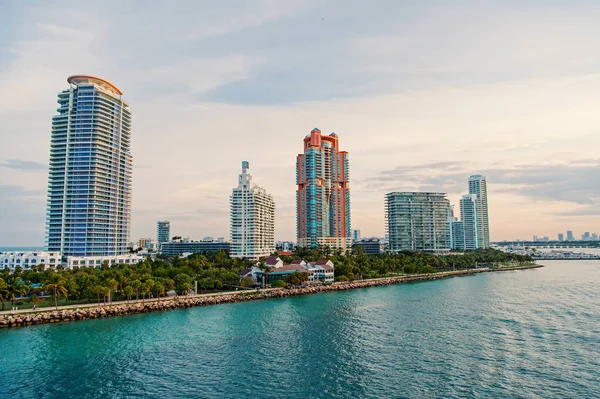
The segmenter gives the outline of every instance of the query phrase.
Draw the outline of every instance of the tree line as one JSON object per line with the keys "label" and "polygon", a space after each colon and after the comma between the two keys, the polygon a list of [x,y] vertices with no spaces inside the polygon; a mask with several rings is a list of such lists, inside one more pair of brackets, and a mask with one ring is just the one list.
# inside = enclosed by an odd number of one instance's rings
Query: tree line
{"label": "tree line", "polygon": [[[149,297],[160,298],[173,291],[180,295],[187,295],[197,282],[199,292],[217,291],[242,286],[252,286],[248,278],[240,282],[240,271],[257,263],[250,260],[229,258],[223,250],[210,254],[195,254],[186,258],[174,257],[159,257],[153,261],[149,258],[135,265],[116,265],[111,268],[106,261],[100,268],[86,267],[75,269],[47,269],[44,265],[34,266],[28,270],[17,267],[12,273],[7,269],[0,271],[0,300],[4,311],[6,301],[14,306],[16,302],[22,303],[24,297],[33,305],[50,300],[55,307],[61,304],[90,302],[107,303],[117,300],[145,299]],[[382,277],[396,274],[429,273],[470,268],[476,265],[496,267],[501,264],[520,264],[533,262],[532,257],[506,253],[492,249],[468,251],[460,255],[436,255],[425,252],[404,252],[396,254],[366,255],[362,247],[357,246],[345,252],[332,251],[327,248],[297,248],[293,256],[281,256],[284,263],[289,264],[294,259],[303,259],[310,262],[327,256],[334,263],[336,281]],[[277,282],[277,286],[303,283],[309,275],[300,274],[288,276],[287,281]],[[258,264],[263,270],[268,271],[262,259]]]}

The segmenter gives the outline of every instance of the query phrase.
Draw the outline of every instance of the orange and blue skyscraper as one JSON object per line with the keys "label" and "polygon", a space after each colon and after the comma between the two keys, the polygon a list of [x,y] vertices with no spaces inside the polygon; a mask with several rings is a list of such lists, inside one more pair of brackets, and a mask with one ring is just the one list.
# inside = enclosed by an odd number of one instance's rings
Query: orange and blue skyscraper
{"label": "orange and blue skyscraper", "polygon": [[349,248],[352,244],[350,207],[349,167],[348,152],[339,150],[339,139],[336,134],[322,135],[320,130],[315,128],[303,140],[304,153],[297,156],[296,172],[297,188],[296,198],[297,206],[297,245],[303,247],[311,247]]}

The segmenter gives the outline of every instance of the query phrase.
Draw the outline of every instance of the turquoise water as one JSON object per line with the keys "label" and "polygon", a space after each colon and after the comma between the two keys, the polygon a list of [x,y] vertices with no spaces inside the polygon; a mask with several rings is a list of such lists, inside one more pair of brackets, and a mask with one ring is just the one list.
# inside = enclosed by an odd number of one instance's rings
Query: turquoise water
{"label": "turquoise water", "polygon": [[549,261],[544,269],[487,274],[437,281],[282,299],[259,301],[64,324],[0,330],[0,398],[246,398],[546,398],[591,398],[600,396],[600,261],[563,262]]}

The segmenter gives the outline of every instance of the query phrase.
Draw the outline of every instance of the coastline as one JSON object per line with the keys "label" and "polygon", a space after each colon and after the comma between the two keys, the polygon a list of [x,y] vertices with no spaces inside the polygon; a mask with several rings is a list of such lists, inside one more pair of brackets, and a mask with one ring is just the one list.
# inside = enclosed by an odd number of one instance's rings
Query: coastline
{"label": "coastline", "polygon": [[75,306],[59,310],[50,308],[44,310],[12,312],[6,311],[0,314],[0,328],[26,327],[31,325],[67,322],[163,311],[228,303],[243,302],[253,300],[270,299],[356,289],[435,280],[492,272],[536,269],[544,266],[535,264],[523,266],[507,267],[495,269],[483,268],[426,274],[408,275],[397,276],[347,282],[337,282],[330,285],[286,289],[282,288],[274,288],[257,291],[241,291],[225,293],[206,294],[186,297],[154,299],[150,300],[106,305],[99,305]]}

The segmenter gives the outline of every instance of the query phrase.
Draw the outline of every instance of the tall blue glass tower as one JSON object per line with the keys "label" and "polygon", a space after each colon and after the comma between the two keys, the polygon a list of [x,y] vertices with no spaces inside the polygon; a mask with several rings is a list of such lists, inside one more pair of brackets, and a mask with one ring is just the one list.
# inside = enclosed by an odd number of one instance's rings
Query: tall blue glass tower
{"label": "tall blue glass tower", "polygon": [[101,78],[84,75],[76,75],[68,78],[69,88],[59,93],[57,115],[53,116],[50,151],[46,233],[46,246],[49,251],[60,251],[63,256],[117,256],[126,253],[130,236],[132,169],[132,157],[130,149],[131,125],[131,114],[128,105],[121,98],[123,93],[113,84]]}

